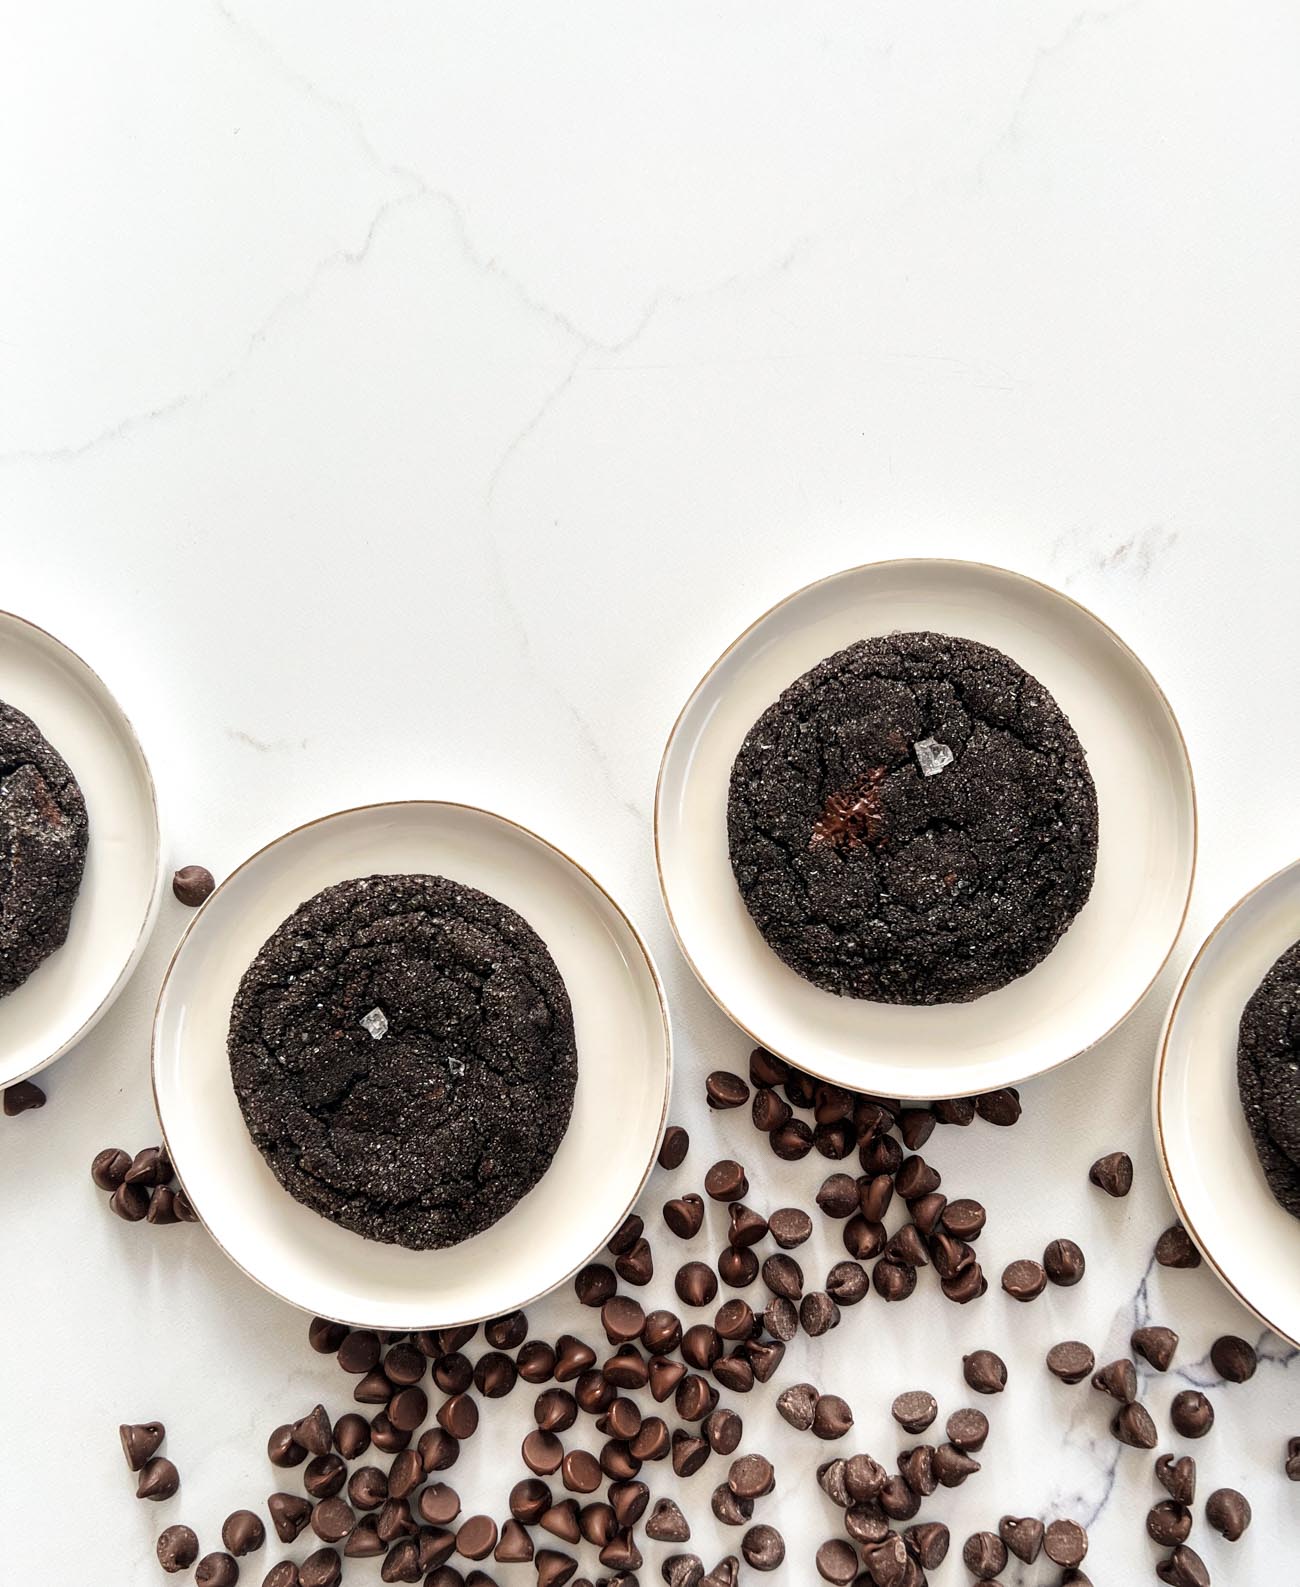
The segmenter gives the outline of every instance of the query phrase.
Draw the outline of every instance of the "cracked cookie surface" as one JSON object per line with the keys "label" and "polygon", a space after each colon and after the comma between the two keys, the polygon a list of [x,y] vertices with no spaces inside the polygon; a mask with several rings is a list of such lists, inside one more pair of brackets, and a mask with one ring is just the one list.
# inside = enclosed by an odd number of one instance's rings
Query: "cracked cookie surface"
{"label": "cracked cookie surface", "polygon": [[14,707],[0,701],[0,998],[15,990],[40,963],[64,943],[83,874],[88,838],[88,818],[83,796],[72,771],[30,718]]}
{"label": "cracked cookie surface", "polygon": [[564,982],[544,942],[520,915],[489,895],[445,877],[401,874],[352,879],[327,888],[302,904],[269,938],[242,978],[232,1009],[227,1049],[234,1087],[253,1141],[286,1191],[319,1214],[367,1238],[424,1250],[452,1245],[484,1230],[505,1214],[543,1176],[568,1127],[578,1073],[572,1012]]}
{"label": "cracked cookie surface", "polygon": [[729,849],[734,877],[751,916],[771,949],[802,977],[835,994],[901,1005],[970,1001],[1029,972],[1051,950],[1090,895],[1099,833],[1096,793],[1080,740],[1049,692],[1008,656],[976,641],[920,631],[864,639],[827,658],[790,685],[749,731],[732,766],[727,813]]}
{"label": "cracked cookie surface", "polygon": [[1239,1093],[1244,1113],[1269,1188],[1280,1205],[1293,1216],[1300,1217],[1300,943],[1296,943],[1278,958],[1245,1006],[1240,1022],[1237,1064]]}

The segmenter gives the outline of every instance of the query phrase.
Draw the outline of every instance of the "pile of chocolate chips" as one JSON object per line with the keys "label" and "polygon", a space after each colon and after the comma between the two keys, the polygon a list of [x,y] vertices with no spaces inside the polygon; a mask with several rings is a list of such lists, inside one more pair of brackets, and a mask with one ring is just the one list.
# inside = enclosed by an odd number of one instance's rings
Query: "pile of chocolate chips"
{"label": "pile of chocolate chips", "polygon": [[[350,1558],[381,1558],[381,1580],[437,1587],[496,1587],[485,1562],[531,1563],[540,1587],[593,1587],[579,1571],[584,1549],[594,1554],[598,1587],[636,1587],[643,1538],[675,1547],[660,1566],[666,1587],[737,1587],[743,1565],[761,1574],[785,1563],[786,1542],[760,1509],[778,1484],[772,1461],[744,1446],[744,1420],[731,1403],[772,1380],[797,1335],[822,1336],[873,1288],[888,1302],[906,1300],[931,1266],[946,1297],[962,1305],[988,1289],[974,1250],[987,1217],[979,1201],[944,1197],[939,1174],[918,1152],[939,1125],[1015,1124],[1021,1109],[1014,1090],[917,1107],[816,1082],[760,1048],[751,1055],[750,1079],[722,1070],[707,1077],[707,1103],[718,1111],[751,1104],[754,1123],[784,1161],[816,1152],[835,1163],[856,1155],[859,1172],[831,1171],[808,1209],[754,1207],[747,1170],[733,1158],[713,1163],[701,1186],[665,1200],[660,1215],[669,1234],[689,1240],[704,1226],[707,1198],[726,1206],[726,1243],[715,1263],[684,1261],[672,1274],[680,1312],[642,1304],[657,1265],[643,1217],[633,1212],[609,1241],[609,1260],[587,1264],[573,1282],[604,1340],[534,1337],[522,1311],[485,1323],[476,1360],[466,1353],[478,1326],[384,1334],[314,1318],[308,1340],[352,1378],[353,1409],[333,1419],[322,1404],[271,1431],[266,1451],[274,1468],[301,1471],[300,1492],[278,1489],[265,1503],[276,1537],[288,1545],[311,1533],[304,1557],[271,1565],[262,1587],[335,1587]],[[919,1513],[928,1502],[977,1473],[990,1419],[968,1405],[947,1416],[944,1441],[904,1449],[892,1472],[867,1453],[836,1455],[817,1468],[818,1486],[840,1511],[843,1535],[825,1540],[810,1565],[829,1583],[919,1587],[950,1550],[948,1526]],[[533,1418],[502,1513],[463,1515],[460,1496],[446,1479],[487,1402],[517,1391],[534,1392]],[[976,1580],[992,1580],[1012,1556],[1029,1563],[1046,1554],[1073,1587],[1086,1587],[1087,1531],[1074,1519],[1002,1516],[994,1529],[967,1537],[960,1557]],[[1172,1550],[1156,1572],[1170,1587],[1203,1587],[1210,1577],[1187,1542],[1195,1472],[1189,1457],[1164,1456],[1155,1465],[1170,1498],[1152,1508],[1147,1530]],[[714,1519],[741,1531],[736,1551],[711,1566],[686,1549],[692,1525],[675,1497],[650,1492],[653,1471],[685,1479],[713,1461],[727,1462],[709,1500]],[[841,1395],[798,1381],[775,1397],[787,1423],[831,1444],[850,1434],[854,1412]],[[1023,1301],[1083,1276],[1084,1255],[1072,1241],[1059,1239],[1003,1272],[1003,1289]],[[1154,1449],[1155,1425],[1138,1400],[1136,1364],[1126,1360],[1095,1371],[1095,1386],[1116,1401],[1115,1437]],[[198,1587],[229,1587],[239,1576],[238,1556],[261,1548],[266,1532],[254,1512],[237,1510],[221,1529],[225,1550],[198,1560]],[[841,1225],[846,1254],[813,1288],[793,1252],[812,1236],[814,1215]],[[1007,1367],[994,1351],[978,1348],[963,1358],[964,1379],[974,1395],[997,1396],[1007,1385]],[[1244,1496],[1222,1488],[1205,1503],[1206,1520],[1226,1538],[1240,1537],[1251,1516]],[[934,1396],[918,1388],[894,1400],[893,1417],[910,1435],[924,1434],[940,1414]],[[1049,1370],[1075,1384],[1096,1370],[1091,1348],[1069,1340],[1048,1353]],[[198,1558],[198,1538],[188,1527],[168,1527],[157,1547],[164,1570],[182,1570]],[[1172,1409],[1175,1432],[1200,1437],[1214,1417],[1205,1395],[1188,1390]],[[1213,1359],[1226,1381],[1243,1381],[1253,1370],[1253,1350],[1244,1340],[1219,1340]],[[1177,1336],[1154,1326],[1134,1333],[1133,1351],[1161,1371],[1171,1363]],[[1094,1163],[1089,1177],[1110,1196],[1128,1194],[1133,1165],[1118,1152]],[[670,1172],[685,1164],[690,1138],[676,1125],[666,1132],[658,1161]],[[1186,1234],[1176,1227],[1162,1235],[1157,1260],[1188,1266]],[[1287,1454],[1300,1479],[1300,1439]]]}
{"label": "pile of chocolate chips", "polygon": [[132,1156],[120,1148],[108,1147],[96,1154],[91,1166],[91,1178],[99,1189],[109,1193],[108,1204],[113,1213],[127,1222],[147,1221],[152,1224],[170,1224],[197,1221],[185,1191],[174,1184],[174,1170],[164,1146],[149,1146]]}

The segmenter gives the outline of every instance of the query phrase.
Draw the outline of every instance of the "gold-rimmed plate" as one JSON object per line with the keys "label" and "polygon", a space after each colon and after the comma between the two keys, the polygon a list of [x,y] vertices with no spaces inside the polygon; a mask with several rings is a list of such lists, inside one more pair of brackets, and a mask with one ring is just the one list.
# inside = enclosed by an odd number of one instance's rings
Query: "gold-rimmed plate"
{"label": "gold-rimmed plate", "polygon": [[[346,810],[298,827],[256,853],[220,885],[195,916],[166,973],[155,1013],[152,1062],[156,1105],[168,1150],[197,1213],[224,1252],[264,1288],[306,1311],[358,1325],[399,1330],[474,1321],[523,1306],[570,1276],[599,1250],[632,1206],[655,1161],[671,1084],[671,1043],[666,1006],[653,961],[635,929],[608,893],[578,864],[536,834],[498,814],[446,801],[409,801]],[[226,1045],[231,1006],[239,980],[266,939],[297,906],[325,886],[358,876],[396,872],[445,874],[489,893],[515,909],[542,936],[565,981],[573,1008],[579,1069],[572,1119],[558,1151],[540,1182],[490,1229],[452,1248],[419,1252],[367,1240],[306,1209],[280,1186],[249,1137],[231,1082]]]}
{"label": "gold-rimmed plate", "polygon": [[1239,1025],[1244,1006],[1281,953],[1300,938],[1300,864],[1297,860],[1242,897],[1211,932],[1190,965],[1172,1001],[1156,1061],[1153,1094],[1153,1122],[1157,1154],[1177,1212],[1212,1268],[1238,1299],[1279,1335],[1300,1346],[1300,1222],[1284,1211],[1271,1194],[1245,1120],[1238,1093],[1236,1063]]}
{"label": "gold-rimmed plate", "polygon": [[[1061,593],[1014,572],[970,562],[918,559],[865,565],[810,584],[771,609],[728,647],[687,701],[668,739],[656,791],[655,836],[661,891],[679,945],[706,989],[729,1016],[758,1042],[819,1076],[859,1089],[914,1099],[966,1095],[1013,1083],[1052,1068],[1093,1045],[1131,1012],[1162,969],[1182,927],[1194,872],[1197,828],[1193,779],[1185,744],[1167,700],[1141,661],[1101,620]],[[859,638],[900,630],[931,630],[973,638],[1007,653],[1049,688],[1079,733],[1097,789],[1100,814],[1099,856],[1092,895],[1054,950],[1031,973],[974,1002],[921,1008],[890,1006],[830,995],[802,979],[771,952],[748,915],[730,870],[725,808],[732,762],[749,727],[783,689],[820,660]]]}
{"label": "gold-rimmed plate", "polygon": [[127,717],[101,678],[75,653],[43,629],[13,614],[0,613],[0,698],[28,715],[68,764],[82,790],[90,822],[86,863],[66,939],[20,986],[0,1000],[0,1086],[7,1086],[52,1062],[86,1034],[114,1002],[140,958],[157,914],[160,894],[160,829],[154,786],[147,760]]}

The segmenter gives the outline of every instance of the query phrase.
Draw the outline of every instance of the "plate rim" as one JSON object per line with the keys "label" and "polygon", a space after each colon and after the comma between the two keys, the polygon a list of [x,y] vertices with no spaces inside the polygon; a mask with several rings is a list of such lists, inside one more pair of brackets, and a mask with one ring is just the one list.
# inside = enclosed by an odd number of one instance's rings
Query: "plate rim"
{"label": "plate rim", "polygon": [[1187,966],[1171,999],[1162,1027],[1153,1068],[1151,1103],[1152,1131],[1156,1155],[1166,1188],[1178,1217],[1191,1236],[1204,1259],[1221,1283],[1246,1310],[1287,1343],[1300,1347],[1300,1338],[1286,1330],[1254,1304],[1227,1275],[1214,1256],[1188,1213],[1174,1181],[1164,1134],[1162,1103],[1169,1045],[1175,1020],[1194,973],[1212,945],[1233,919],[1250,901],[1289,873],[1300,869],[1300,857],[1279,867],[1251,887],[1229,906],[1207,934]]}
{"label": "plate rim", "polygon": [[[604,898],[631,934],[655,990],[663,1037],[664,1069],[663,1096],[653,1150],[631,1198],[611,1225],[607,1236],[586,1256],[544,1288],[514,1304],[514,1310],[533,1305],[571,1279],[599,1254],[634,1208],[657,1165],[659,1144],[667,1121],[674,1074],[672,1030],[669,1005],[658,967],[640,931],[608,889],[577,859],[528,826],[496,811],[463,800],[415,798],[369,801],[335,810],[299,823],[262,844],[231,870],[193,914],[170,956],[161,979],[150,1027],[150,1088],[163,1145],[199,1223],[226,1259],[263,1291],[300,1312],[314,1314],[351,1327],[369,1329],[379,1325],[317,1312],[282,1292],[250,1270],[227,1249],[208,1224],[196,1202],[190,1196],[176,1159],[172,1156],[158,1093],[159,1033],[163,1001],[175,967],[192,931],[197,927],[210,901],[231,881],[267,853],[302,832],[347,816],[415,806],[455,810],[486,818],[516,831],[573,866]],[[501,1313],[495,1311],[471,1317],[418,1325],[448,1327],[487,1321]]]}
{"label": "plate rim", "polygon": [[[1124,656],[1134,663],[1163,707],[1174,730],[1186,772],[1191,814],[1191,861],[1179,919],[1164,954],[1145,986],[1124,1012],[1090,1042],[1044,1066],[1003,1082],[1013,1086],[1049,1073],[1095,1049],[1129,1019],[1165,971],[1180,940],[1188,918],[1199,864],[1199,805],[1193,765],[1183,728],[1162,686],[1133,649],[1097,613],[1068,593],[1018,570],[978,560],[948,557],[893,557],[852,565],[814,579],[779,599],[746,626],[717,656],[684,700],[667,735],[656,778],[653,815],[655,865],[661,899],[677,946],[697,981],[725,1016],[754,1042],[815,1077],[837,1085],[843,1082],[819,1071],[805,1059],[778,1051],[740,1019],[705,978],[685,943],[670,902],[664,872],[660,819],[666,769],[684,718],[720,666],[761,626],[779,611],[820,587],[859,575],[892,568],[942,568],[995,574],[1054,596],[1092,620]],[[903,1101],[930,1101],[932,1097],[912,1094],[899,1096]]]}
{"label": "plate rim", "polygon": [[111,986],[90,1014],[62,1044],[35,1064],[3,1081],[6,1088],[43,1071],[85,1038],[118,998],[138,966],[151,936],[161,906],[162,890],[162,823],[153,771],[136,728],[118,698],[95,669],[75,650],[63,640],[31,619],[7,609],[0,609],[0,624],[7,620],[30,630],[69,656],[103,692],[116,711],[140,762],[148,791],[154,838],[153,870],[149,899],[142,917],[136,939]]}

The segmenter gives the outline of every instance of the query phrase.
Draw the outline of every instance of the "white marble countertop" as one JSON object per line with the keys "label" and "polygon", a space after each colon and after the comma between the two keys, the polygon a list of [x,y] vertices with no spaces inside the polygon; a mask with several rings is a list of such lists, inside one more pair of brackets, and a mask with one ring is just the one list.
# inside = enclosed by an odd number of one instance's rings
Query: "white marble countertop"
{"label": "white marble countertop", "polygon": [[[8,225],[0,262],[0,604],[50,628],[98,667],[133,717],[153,761],[168,830],[165,861],[226,869],[301,818],[371,798],[444,794],[515,812],[590,865],[644,929],[668,983],[679,1048],[674,1117],[693,1128],[695,1176],[724,1149],[752,1165],[756,1199],[773,1206],[812,1192],[824,1164],[776,1165],[742,1115],[705,1115],[702,1075],[747,1053],[676,953],[657,895],[648,827],[655,769],[676,708],[719,650],[774,599],[823,572],[892,554],[949,554],[1008,564],[1062,587],[1112,623],[1154,670],[1182,719],[1199,779],[1203,849],[1191,916],[1170,967],[1137,1013],[1097,1051],[1025,1090],[1019,1129],[946,1131],[929,1151],[946,1183],[988,1202],[987,1270],[1068,1234],[1089,1254],[1085,1282],[1021,1309],[999,1292],[957,1309],[926,1283],[904,1308],[868,1301],[826,1339],[792,1345],[781,1380],[809,1377],[852,1399],[862,1445],[885,1458],[898,1447],[887,1405],[906,1386],[961,1405],[960,1354],[990,1344],[1012,1368],[978,1478],[926,1508],[961,1537],[1007,1513],[1072,1514],[1091,1525],[1090,1573],[1099,1587],[1155,1580],[1141,1519],[1157,1496],[1148,1457],[1113,1445],[1101,1396],[1047,1379],[1041,1353],[1064,1336],[1118,1355],[1137,1316],[1182,1332],[1177,1371],[1150,1386],[1158,1417],[1221,1332],[1260,1333],[1208,1271],[1151,1270],[1151,1243],[1171,1217],[1150,1144],[1148,1090],[1157,1025],[1178,973],[1224,907],[1296,851],[1300,744],[1288,695],[1297,675],[1297,97],[1300,15],[1287,0],[963,5],[463,5],[297,6],[282,0],[69,1],[8,9],[0,68],[0,183]],[[305,1320],[240,1277],[197,1227],[126,1226],[109,1216],[85,1172],[96,1148],[155,1139],[146,1057],[152,1000],[186,913],[169,899],[135,980],[94,1034],[41,1078],[49,1106],[2,1125],[5,1421],[0,1578],[15,1583],[154,1582],[156,1530],[184,1518],[212,1548],[224,1514],[273,1490],[264,1435],[320,1398],[341,1412],[346,1380],[305,1345]],[[1268,1336],[1254,1381],[1213,1393],[1219,1420],[1200,1447],[1201,1493],[1232,1483],[1252,1500],[1255,1525],[1234,1551],[1199,1523],[1194,1539],[1220,1583],[1281,1581],[1296,1549],[1300,1491],[1280,1475],[1283,1439],[1300,1431],[1300,1367]],[[759,1511],[788,1535],[787,1583],[812,1581],[811,1551],[838,1523],[811,1480],[822,1451],[784,1429],[759,1393],[742,1406],[752,1442],[777,1457],[780,1486]],[[466,1505],[500,1509],[529,1400],[516,1391],[455,1469]],[[167,1505],[137,1504],[115,1442],[120,1419],[162,1417],[185,1486]],[[1136,1158],[1134,1194],[1113,1204],[1086,1185],[1088,1162],[1117,1147]],[[717,1462],[690,1485],[697,1548],[710,1562],[738,1542],[707,1515]],[[534,1308],[535,1332],[595,1322],[564,1295]],[[1056,1581],[1045,1561],[1007,1582]],[[934,1580],[965,1581],[956,1549]],[[661,1292],[676,1254],[660,1233]],[[259,1583],[277,1543],[243,1573]]]}

